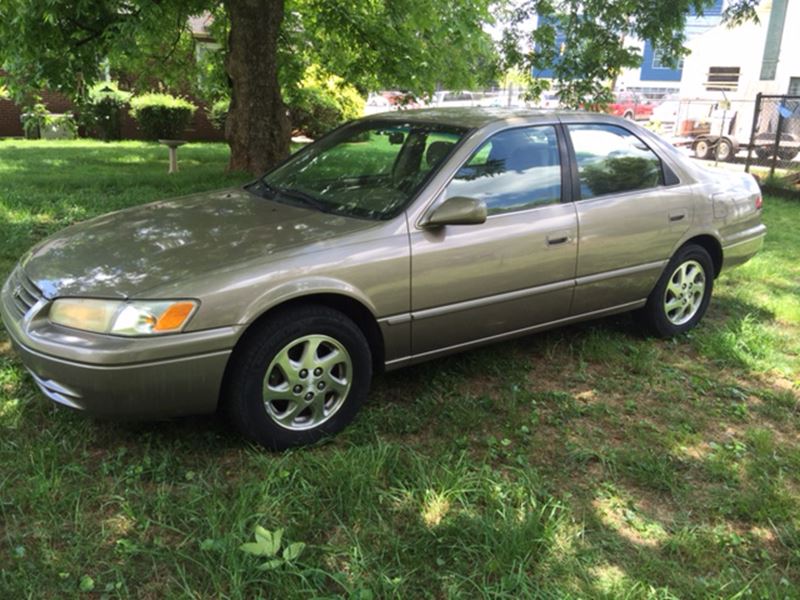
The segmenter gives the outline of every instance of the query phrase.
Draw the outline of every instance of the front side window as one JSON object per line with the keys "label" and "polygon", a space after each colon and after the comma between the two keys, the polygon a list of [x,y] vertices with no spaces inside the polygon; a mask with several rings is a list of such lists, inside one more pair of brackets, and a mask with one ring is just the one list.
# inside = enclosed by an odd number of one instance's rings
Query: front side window
{"label": "front side window", "polygon": [[250,189],[255,193],[264,193],[279,201],[308,206],[327,212],[377,220],[390,218],[403,210],[414,194],[427,180],[430,175],[448,156],[467,131],[463,128],[435,124],[367,121],[343,128],[320,140],[266,175]]}
{"label": "front side window", "polygon": [[576,124],[568,126],[576,157],[580,187],[580,197],[584,199],[609,194],[620,193],[656,187],[662,183],[662,170],[660,158],[637,137],[622,127],[604,124]]}
{"label": "front side window", "polygon": [[462,196],[484,200],[490,215],[522,210],[559,202],[561,198],[561,170],[556,132],[554,126],[537,126],[507,130],[496,134],[486,141],[458,171],[446,190],[447,197]]}

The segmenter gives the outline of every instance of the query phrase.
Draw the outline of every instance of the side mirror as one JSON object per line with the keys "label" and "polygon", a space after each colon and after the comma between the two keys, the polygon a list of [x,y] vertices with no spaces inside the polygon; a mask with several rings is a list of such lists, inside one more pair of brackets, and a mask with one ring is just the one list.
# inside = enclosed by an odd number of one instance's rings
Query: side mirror
{"label": "side mirror", "polygon": [[423,226],[427,228],[436,228],[448,225],[470,225],[481,224],[485,222],[487,218],[487,208],[484,201],[472,198],[459,196],[455,196],[446,200],[431,212],[423,222]]}

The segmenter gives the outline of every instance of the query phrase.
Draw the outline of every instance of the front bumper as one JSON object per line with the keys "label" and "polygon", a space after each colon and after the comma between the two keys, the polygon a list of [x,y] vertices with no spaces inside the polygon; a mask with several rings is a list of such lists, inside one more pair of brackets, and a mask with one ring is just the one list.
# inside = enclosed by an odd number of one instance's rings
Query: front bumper
{"label": "front bumper", "polygon": [[49,302],[41,298],[21,317],[12,297],[11,285],[7,283],[0,294],[0,315],[14,347],[41,390],[48,398],[63,405],[99,416],[123,419],[148,419],[214,412],[216,408],[227,363],[239,333],[239,328],[231,327],[150,338],[126,338],[81,332],[51,324],[46,317]]}

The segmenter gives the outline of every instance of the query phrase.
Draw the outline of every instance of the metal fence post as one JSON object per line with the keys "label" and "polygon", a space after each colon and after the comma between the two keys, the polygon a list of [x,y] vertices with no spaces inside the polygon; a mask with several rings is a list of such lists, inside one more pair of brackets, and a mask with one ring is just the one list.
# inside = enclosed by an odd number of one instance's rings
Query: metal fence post
{"label": "metal fence post", "polygon": [[778,118],[775,139],[773,147],[773,154],[771,164],[769,178],[773,177],[778,159],[781,137],[781,132],[783,124],[783,117],[779,104],[778,111]]}
{"label": "metal fence post", "polygon": [[759,116],[760,116],[762,99],[762,94],[760,91],[756,96],[755,104],[752,122],[745,168],[745,172],[749,172],[751,164],[752,154],[754,147],[755,138]]}

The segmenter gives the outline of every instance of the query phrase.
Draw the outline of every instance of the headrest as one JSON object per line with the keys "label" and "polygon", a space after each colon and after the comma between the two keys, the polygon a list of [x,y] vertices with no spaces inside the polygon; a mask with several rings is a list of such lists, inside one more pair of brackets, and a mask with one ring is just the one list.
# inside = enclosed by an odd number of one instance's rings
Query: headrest
{"label": "headrest", "polygon": [[429,167],[433,168],[439,164],[450,152],[455,144],[452,142],[438,141],[431,143],[426,152],[426,161]]}

